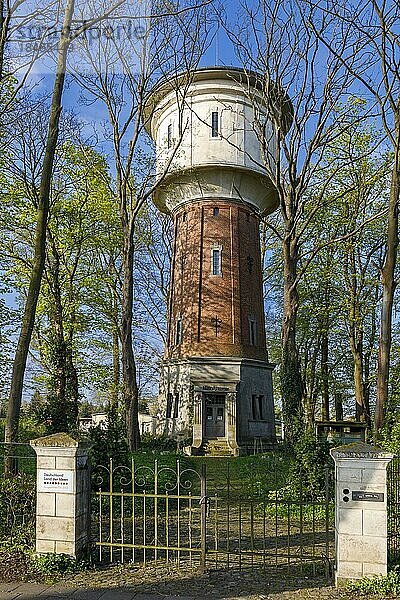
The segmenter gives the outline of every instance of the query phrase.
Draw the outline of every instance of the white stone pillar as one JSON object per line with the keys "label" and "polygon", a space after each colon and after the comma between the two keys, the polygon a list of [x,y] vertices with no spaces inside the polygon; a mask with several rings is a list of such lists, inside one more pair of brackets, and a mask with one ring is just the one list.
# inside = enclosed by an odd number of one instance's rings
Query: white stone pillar
{"label": "white stone pillar", "polygon": [[226,417],[225,415],[227,426],[227,442],[230,449],[234,452],[235,456],[239,456],[239,447],[237,441],[237,391],[230,391],[226,396]]}
{"label": "white stone pillar", "polygon": [[201,389],[194,387],[194,404],[193,427],[193,436],[192,449],[194,449],[194,453],[200,449],[203,441],[204,414],[203,399],[203,394]]}
{"label": "white stone pillar", "polygon": [[88,449],[88,443],[78,442],[65,433],[59,433],[31,441],[30,444],[34,449],[37,455],[37,500],[36,523],[36,554],[57,553],[67,554],[77,559],[89,550],[90,532],[90,475]]}
{"label": "white stone pillar", "polygon": [[362,443],[356,443],[332,449],[331,454],[335,462],[335,484],[336,488],[335,509],[336,585],[339,586],[348,580],[387,573],[387,503],[386,470],[388,464],[394,456],[373,446]]}

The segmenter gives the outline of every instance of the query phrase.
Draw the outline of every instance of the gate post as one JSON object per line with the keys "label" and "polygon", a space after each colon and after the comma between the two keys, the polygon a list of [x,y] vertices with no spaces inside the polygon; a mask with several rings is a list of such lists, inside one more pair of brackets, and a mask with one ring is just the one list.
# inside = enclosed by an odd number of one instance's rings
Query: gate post
{"label": "gate post", "polygon": [[365,576],[383,575],[387,573],[387,509],[386,470],[388,464],[394,456],[374,446],[361,443],[357,443],[331,449],[331,455],[335,462],[335,527],[336,569],[335,578],[337,587],[349,580],[361,578]]}
{"label": "gate post", "polygon": [[201,497],[200,501],[201,507],[201,524],[200,528],[201,540],[201,553],[200,572],[204,573],[206,568],[207,536],[207,523],[208,501],[207,493],[206,476],[206,465],[203,463],[201,471]]}
{"label": "gate post", "polygon": [[89,550],[90,532],[90,479],[89,458],[88,454],[89,444],[84,442],[78,442],[65,433],[59,433],[34,440],[30,442],[37,455],[37,495],[36,518],[36,554],[52,553],[67,554],[77,559]]}

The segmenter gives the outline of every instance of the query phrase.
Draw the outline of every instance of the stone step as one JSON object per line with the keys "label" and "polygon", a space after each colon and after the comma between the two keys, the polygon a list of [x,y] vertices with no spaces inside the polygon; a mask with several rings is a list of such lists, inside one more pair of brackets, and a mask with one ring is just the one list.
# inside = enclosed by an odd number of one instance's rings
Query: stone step
{"label": "stone step", "polygon": [[204,454],[208,456],[232,456],[232,452],[228,445],[226,441],[220,440],[222,441],[216,440],[210,440],[204,444]]}

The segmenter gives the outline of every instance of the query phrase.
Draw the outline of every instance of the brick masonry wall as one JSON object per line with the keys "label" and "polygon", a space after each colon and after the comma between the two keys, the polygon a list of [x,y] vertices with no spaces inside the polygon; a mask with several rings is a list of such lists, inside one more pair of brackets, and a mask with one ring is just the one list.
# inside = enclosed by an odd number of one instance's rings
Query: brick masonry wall
{"label": "brick masonry wall", "polygon": [[[231,356],[266,360],[261,262],[259,234],[259,217],[248,205],[222,201],[198,201],[182,207],[174,214],[175,234],[169,307],[169,332],[165,358],[182,358],[190,356]],[[212,275],[212,248],[221,249],[221,275]],[[256,344],[250,344],[250,318],[254,318],[256,325]],[[182,342],[176,343],[177,320],[182,318]]]}

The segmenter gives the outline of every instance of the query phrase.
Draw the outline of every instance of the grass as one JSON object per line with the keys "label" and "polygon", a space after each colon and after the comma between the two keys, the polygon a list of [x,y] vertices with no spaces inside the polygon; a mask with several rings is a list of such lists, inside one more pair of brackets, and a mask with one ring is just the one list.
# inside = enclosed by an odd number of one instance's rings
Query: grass
{"label": "grass", "polygon": [[[208,493],[214,493],[217,491],[228,490],[233,498],[235,493],[242,495],[247,493],[254,497],[262,497],[269,493],[284,486],[286,483],[291,464],[291,458],[282,453],[270,453],[256,456],[232,457],[191,457],[170,452],[157,453],[137,452],[132,455],[136,476],[151,480],[154,475],[155,461],[157,459],[159,488],[172,483],[176,478],[178,460],[183,482],[191,482],[195,488],[197,482],[200,486],[200,475],[204,464],[205,466]],[[120,472],[121,476],[128,473],[125,467],[121,467]],[[130,470],[131,465],[127,463],[126,467]],[[119,466],[114,462],[114,469]]]}
{"label": "grass", "polygon": [[203,463],[206,467],[206,473],[208,493],[220,493],[229,492],[230,499],[250,497],[254,499],[262,499],[285,486],[287,482],[293,459],[284,452],[275,451],[253,456],[234,457],[191,457],[192,464],[195,469],[200,471]]}

